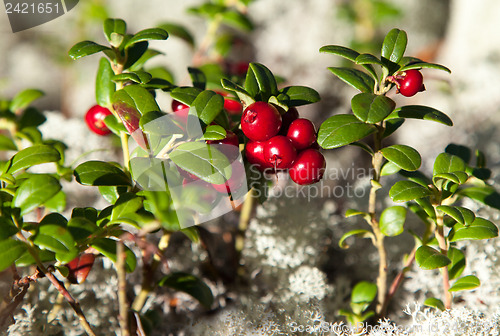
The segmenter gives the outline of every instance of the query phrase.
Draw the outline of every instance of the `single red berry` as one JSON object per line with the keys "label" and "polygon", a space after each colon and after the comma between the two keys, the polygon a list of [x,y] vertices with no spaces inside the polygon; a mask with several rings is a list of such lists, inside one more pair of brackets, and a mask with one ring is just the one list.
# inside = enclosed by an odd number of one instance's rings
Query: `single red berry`
{"label": "single red berry", "polygon": [[282,125],[279,134],[282,135],[287,135],[288,130],[292,122],[299,118],[299,114],[296,108],[294,107],[290,107],[286,112],[282,114]]}
{"label": "single red berry", "polygon": [[232,170],[231,175],[229,179],[227,179],[225,183],[217,184],[212,184],[214,189],[221,193],[235,193],[238,189],[242,187],[244,182],[246,181],[246,177],[245,170],[243,163],[239,161],[233,161],[231,165]]}
{"label": "single red berry", "polygon": [[78,284],[83,282],[87,277],[93,265],[95,259],[95,255],[90,253],[83,253],[65,265],[68,269],[69,272],[67,277],[68,281],[74,284]]}
{"label": "single red berry", "polygon": [[241,120],[241,128],[243,132],[250,140],[257,141],[265,141],[276,135],[280,129],[282,123],[281,116],[277,109],[269,103],[257,101],[251,104],[243,112]]}
{"label": "single red berry", "polygon": [[189,106],[179,101],[174,99],[171,104],[172,110],[174,112],[176,112],[183,109],[188,108],[189,108]]}
{"label": "single red berry", "polygon": [[423,77],[420,71],[413,69],[405,71],[402,79],[397,81],[399,85],[398,87],[399,91],[403,96],[410,97],[421,91],[425,90],[423,83]]}
{"label": "single red berry", "polygon": [[310,120],[302,118],[299,118],[291,123],[286,136],[290,139],[297,150],[300,150],[308,148],[317,140],[316,131],[314,124]]}
{"label": "single red berry", "polygon": [[279,135],[272,138],[265,144],[264,149],[264,158],[270,165],[276,169],[283,169],[290,168],[294,162],[296,157],[296,150],[292,143],[290,139],[284,136]]}
{"label": "single red berry", "polygon": [[230,161],[234,161],[238,157],[239,153],[239,141],[238,137],[234,132],[227,130],[226,133],[226,138],[219,140],[206,140],[206,144],[217,145],[218,149],[228,157]]}
{"label": "single red berry", "polygon": [[249,141],[245,147],[245,156],[247,160],[250,164],[255,165],[261,172],[268,168],[272,168],[272,165],[265,160],[264,155],[264,150],[265,142]]}
{"label": "single red berry", "polygon": [[87,112],[85,116],[85,120],[88,127],[92,131],[96,134],[104,136],[110,134],[111,132],[104,122],[105,117],[112,114],[107,108],[97,105],[93,105]]}
{"label": "single red berry", "polygon": [[233,99],[227,98],[225,98],[224,101],[224,108],[229,114],[234,115],[239,115],[242,113],[243,109],[243,108],[242,104],[238,101]]}
{"label": "single red berry", "polygon": [[315,183],[321,180],[323,176],[325,170],[326,164],[324,156],[316,149],[306,149],[298,154],[295,162],[289,170],[290,178],[296,183],[300,185],[307,185]]}

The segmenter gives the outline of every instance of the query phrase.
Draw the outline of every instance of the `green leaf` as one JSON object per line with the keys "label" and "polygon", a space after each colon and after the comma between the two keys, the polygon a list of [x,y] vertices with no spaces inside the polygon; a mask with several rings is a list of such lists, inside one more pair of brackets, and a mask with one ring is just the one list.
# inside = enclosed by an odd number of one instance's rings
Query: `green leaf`
{"label": "green leaf", "polygon": [[160,111],[160,109],[156,102],[156,101],[149,91],[138,85],[129,85],[124,88],[116,92],[113,97],[113,106],[122,104],[123,102],[129,109],[134,108],[142,115],[152,111]]}
{"label": "green leaf", "polygon": [[440,70],[450,73],[452,73],[450,69],[444,66],[437,64],[433,63],[421,62],[413,62],[409,64],[404,66],[400,69],[399,70],[400,72],[405,71],[412,69],[420,69],[424,68]]}
{"label": "green leaf", "polygon": [[109,115],[104,118],[104,122],[109,129],[115,134],[119,137],[121,132],[127,132],[127,130],[121,121],[117,119],[114,115]]}
{"label": "green leaf", "polygon": [[0,271],[4,270],[11,266],[17,259],[23,255],[28,248],[26,244],[20,241],[12,239],[7,239],[9,240],[0,241]]}
{"label": "green leaf", "polygon": [[203,90],[193,87],[177,87],[170,92],[170,94],[172,98],[189,106],[191,106],[196,98]]}
{"label": "green leaf", "polygon": [[385,209],[382,213],[379,220],[380,228],[381,232],[386,236],[396,236],[402,233],[404,229],[404,224],[406,219],[407,209],[401,206],[392,206]]}
{"label": "green leaf", "polygon": [[347,218],[360,215],[365,216],[369,215],[368,214],[368,213],[358,210],[354,209],[348,209],[345,214],[346,219]]}
{"label": "green leaf", "polygon": [[189,142],[179,145],[176,149],[170,153],[170,157],[173,162],[182,169],[194,175],[207,182],[214,184],[223,184],[231,175],[231,166],[226,156],[212,146],[199,142]]}
{"label": "green leaf", "polygon": [[113,33],[121,35],[125,35],[126,33],[127,26],[125,21],[121,19],[115,19],[109,18],[104,21],[103,27],[104,33],[108,41],[111,42],[112,40],[112,35]]}
{"label": "green leaf", "polygon": [[453,126],[452,120],[445,114],[440,111],[428,106],[412,105],[408,105],[395,109],[386,119],[403,118],[418,119],[432,121],[440,123],[449,126]]}
{"label": "green leaf", "polygon": [[132,214],[138,211],[142,207],[143,203],[143,198],[137,196],[133,193],[128,192],[121,195],[113,206],[113,210],[111,216],[111,221],[116,221],[122,218],[126,218],[127,215]]}
{"label": "green leaf", "polygon": [[40,225],[37,231],[31,239],[35,245],[42,249],[48,250],[54,252],[58,261],[65,263],[69,262],[75,258],[79,251],[75,246],[75,242],[72,235],[70,233],[65,227],[54,224],[47,224],[45,225]]}
{"label": "green leaf", "polygon": [[199,69],[192,67],[188,67],[188,71],[191,78],[191,80],[193,84],[193,86],[201,90],[205,90],[206,86],[207,79],[204,73],[204,72]]}
{"label": "green leaf", "polygon": [[0,150],[17,150],[17,147],[13,140],[9,137],[5,135],[1,134],[0,135]]}
{"label": "green leaf", "polygon": [[152,78],[152,75],[148,73],[143,71],[138,70],[134,72],[126,72],[116,75],[112,76],[112,80],[115,82],[127,82],[129,81],[141,84],[145,84],[149,82]]}
{"label": "green leaf", "polygon": [[375,298],[377,293],[377,286],[371,282],[361,281],[355,285],[352,291],[351,296],[351,301],[350,305],[354,313],[359,315],[368,308],[368,307]]}
{"label": "green leaf", "polygon": [[458,278],[462,273],[465,268],[466,264],[466,261],[464,253],[460,250],[456,248],[452,247],[448,250],[448,257],[450,258],[451,262],[448,266],[448,272],[450,281],[451,280]]}
{"label": "green leaf", "polygon": [[477,277],[473,275],[468,275],[470,276],[465,276],[456,280],[456,282],[447,290],[451,292],[452,292],[475,289],[481,285],[480,281]]}
{"label": "green leaf", "polygon": [[474,200],[482,203],[496,209],[500,209],[500,195],[493,187],[487,186],[482,187],[471,187],[459,190],[458,194],[462,196],[468,197]]}
{"label": "green leaf", "polygon": [[[156,111],[146,113],[146,114],[141,117],[139,124],[141,128],[145,133],[158,135],[163,136],[174,134],[184,134],[184,132],[174,121],[171,117],[166,114],[162,112]],[[153,138],[150,138],[151,143]]]}
{"label": "green leaf", "polygon": [[335,45],[329,45],[321,47],[319,51],[324,53],[328,53],[343,57],[353,62],[355,62],[356,58],[360,55],[359,52],[356,51],[352,49],[346,47]]}
{"label": "green leaf", "polygon": [[386,176],[391,175],[397,173],[402,169],[391,161],[386,161],[383,165],[381,171],[380,176]]}
{"label": "green leaf", "polygon": [[405,121],[405,119],[401,118],[395,118],[387,119],[386,117],[385,122],[385,130],[383,134],[383,138],[386,138],[393,134],[400,126],[402,126]]}
{"label": "green leaf", "polygon": [[44,203],[44,205],[48,210],[60,212],[64,211],[66,207],[66,194],[61,190],[53,197]]}
{"label": "green leaf", "polygon": [[3,241],[16,234],[19,230],[9,218],[5,217],[0,217],[0,241]]}
{"label": "green leaf", "polygon": [[452,143],[445,148],[445,152],[459,157],[467,164],[470,162],[472,154],[471,153],[471,149],[466,146],[465,146]]}
{"label": "green leaf", "polygon": [[382,155],[388,160],[392,162],[402,169],[409,171],[416,171],[420,167],[421,163],[421,157],[418,151],[409,146],[403,145],[394,145],[381,149]]}
{"label": "green leaf", "polygon": [[203,121],[206,125],[210,124],[224,108],[224,98],[220,95],[213,91],[207,90],[200,93],[193,102],[190,108],[190,114],[197,115],[199,119]]}
{"label": "green leaf", "polygon": [[366,53],[364,54],[360,54],[360,55],[356,57],[355,62],[357,64],[363,65],[364,64],[375,64],[381,66],[385,66],[377,57],[371,54]]}
{"label": "green leaf", "polygon": [[248,17],[244,14],[240,12],[233,10],[230,10],[222,12],[222,22],[227,25],[240,30],[247,32],[251,31],[253,28],[253,24]]}
{"label": "green leaf", "polygon": [[384,40],[382,45],[381,56],[396,64],[400,62],[403,56],[406,49],[407,41],[407,35],[405,31],[394,28],[386,36]]}
{"label": "green leaf", "polygon": [[96,42],[88,41],[83,41],[76,44],[71,48],[69,52],[69,56],[74,60],[97,53],[101,51],[107,50],[111,51],[111,49],[105,46],[94,43]]}
{"label": "green leaf", "polygon": [[[117,258],[117,241],[109,238],[101,238],[93,240],[91,246],[108,258],[114,263],[116,264]],[[124,245],[125,254],[126,254],[125,264],[125,268],[127,272],[132,272],[135,270],[137,262],[135,254],[127,247],[129,246]]]}
{"label": "green leaf", "polygon": [[465,172],[466,168],[466,164],[462,159],[457,156],[446,153],[442,153],[438,155],[435,161],[433,169],[433,177],[439,174],[448,173],[461,172]]}
{"label": "green leaf", "polygon": [[[143,69],[145,63],[149,60],[156,56],[161,55],[163,55],[163,53],[157,50],[152,49],[148,49],[138,60],[132,65],[127,69],[130,71],[135,71]],[[153,69],[148,69],[148,72],[154,77],[165,79],[165,78],[158,76],[157,76],[150,71],[152,70],[157,71],[154,69],[159,69],[157,68],[151,68]],[[166,80],[170,82],[172,80]],[[171,77],[168,78],[171,79]],[[163,67],[158,67],[161,68]]]}
{"label": "green leaf", "polygon": [[126,192],[127,188],[126,187],[108,186],[100,186],[98,187],[99,191],[105,200],[109,202],[110,204],[114,204],[122,193]]}
{"label": "green leaf", "polygon": [[394,202],[405,202],[416,199],[431,195],[431,191],[427,188],[417,183],[410,181],[398,181],[390,188],[389,195]]}
{"label": "green leaf", "polygon": [[250,63],[246,77],[244,87],[249,94],[257,100],[265,101],[267,102],[271,96],[275,96],[278,95],[278,90],[276,80],[274,76],[270,70],[262,64],[256,63]]}
{"label": "green leaf", "polygon": [[353,97],[351,101],[351,105],[354,115],[360,120],[366,123],[373,124],[377,123],[385,119],[394,109],[396,105],[393,100],[385,96],[380,95],[376,95],[372,93],[360,93]]}
{"label": "green leaf", "polygon": [[168,32],[169,36],[174,36],[183,40],[188,43],[191,47],[194,47],[195,43],[194,38],[190,32],[184,27],[181,25],[174,23],[169,22],[165,22],[161,24],[158,27],[163,29]]}
{"label": "green leaf", "polygon": [[21,214],[22,216],[30,212],[36,208],[42,205],[56,195],[61,190],[61,186],[56,178],[49,175],[40,174],[38,175],[32,175],[27,179],[23,181],[17,191],[13,201],[13,206],[17,208],[21,209]]}
{"label": "green leaf", "polygon": [[448,257],[431,247],[426,245],[423,245],[418,248],[416,252],[415,259],[420,268],[426,270],[430,270],[440,268],[448,265],[452,262]]}
{"label": "green leaf", "polygon": [[446,173],[436,174],[433,178],[434,184],[438,185],[437,184],[437,181],[442,180],[448,180],[460,185],[460,184],[464,184],[468,179],[469,177],[467,173],[460,171],[455,171],[457,172],[450,173]]}
{"label": "green leaf", "polygon": [[[128,55],[125,65],[122,67],[125,69],[129,69],[134,65],[147,53],[149,44],[147,41],[141,41],[143,42],[138,42],[133,45],[129,47],[127,51]],[[130,35],[126,36],[129,37]]]}
{"label": "green leaf", "polygon": [[131,185],[130,178],[125,172],[114,165],[107,162],[97,161],[88,161],[81,164],[75,168],[74,172],[77,182],[83,185],[98,186],[127,186]]}
{"label": "green leaf", "polygon": [[431,298],[427,298],[424,302],[424,305],[429,307],[438,309],[441,311],[445,311],[446,309],[444,303],[439,299],[432,297]]}
{"label": "green leaf", "polygon": [[346,243],[347,238],[354,236],[362,238],[369,238],[373,239],[373,235],[370,231],[362,229],[355,229],[357,230],[352,230],[344,234],[339,241],[339,247],[346,249],[350,247],[350,245]]}
{"label": "green leaf", "polygon": [[434,208],[431,202],[430,201],[429,197],[422,197],[424,198],[415,199],[415,201],[425,212],[431,219],[435,220],[436,218],[436,213]]}
{"label": "green leaf", "polygon": [[466,208],[459,206],[455,206],[441,205],[436,208],[454,219],[459,223],[463,225],[467,226],[471,225],[474,221],[475,220],[475,216],[474,212]]}
{"label": "green leaf", "polygon": [[365,143],[361,141],[357,141],[350,144],[352,146],[358,147],[362,149],[368,153],[372,156],[374,155],[374,151],[373,150],[370,146]]}
{"label": "green leaf", "polygon": [[255,101],[246,90],[237,84],[229,80],[223,78],[222,80],[221,78],[221,84],[224,89],[235,92],[238,97],[244,104],[244,106],[248,106],[254,102],[256,102]]}
{"label": "green leaf", "polygon": [[351,143],[359,140],[377,131],[376,127],[374,125],[366,124],[360,121],[353,115],[339,114],[341,115],[335,115],[327,119],[321,126],[318,133],[318,144],[323,148],[327,149],[336,148],[347,145]]}
{"label": "green leaf", "polygon": [[162,278],[159,282],[159,286],[164,286],[180,291],[184,292],[190,295],[201,303],[205,308],[209,309],[212,305],[214,300],[213,295],[209,287],[200,279],[191,274],[180,272],[176,272],[168,275]]}
{"label": "green leaf", "polygon": [[375,83],[374,79],[365,73],[359,70],[349,68],[335,67],[329,67],[328,69],[335,75],[343,81],[357,89],[362,92],[368,93],[373,92]]}
{"label": "green leaf", "polygon": [[315,90],[311,88],[304,86],[289,86],[282,89],[278,98],[284,94],[286,98],[286,105],[290,107],[291,106],[300,106],[318,102],[320,101],[320,97],[319,93]]}
{"label": "green leaf", "polygon": [[44,96],[44,92],[40,90],[34,89],[26,89],[15,96],[10,103],[9,110],[13,112],[19,111],[29,106],[34,100],[38,99],[43,96]]}
{"label": "green leaf", "polygon": [[226,136],[226,130],[222,127],[218,125],[208,125],[206,129],[204,134],[203,137],[204,140],[221,140],[225,138]]}
{"label": "green leaf", "polygon": [[409,180],[419,184],[427,188],[431,183],[432,185],[432,180],[427,177],[426,175],[419,171],[410,171],[402,170],[398,173],[403,176],[407,178]]}
{"label": "green leaf", "polygon": [[470,225],[466,226],[460,223],[455,224],[452,229],[449,233],[448,238],[450,242],[453,242],[467,240],[477,240],[494,238],[498,236],[498,228],[495,224],[490,221],[480,217],[476,217],[474,221]]}
{"label": "green leaf", "polygon": [[87,218],[83,217],[75,217],[70,219],[67,225],[67,228],[73,238],[77,241],[82,241],[86,239],[91,235],[97,232],[98,228],[96,224],[92,221]]}
{"label": "green leaf", "polygon": [[111,101],[114,93],[116,89],[116,85],[112,80],[114,73],[110,61],[104,57],[100,59],[100,60],[96,78],[95,88],[96,94],[96,100],[97,104],[104,107],[111,108],[112,104]]}
{"label": "green leaf", "polygon": [[168,38],[168,34],[164,29],[158,28],[148,28],[150,29],[145,29],[136,33],[130,40],[129,39],[125,45],[126,49],[139,42],[141,42],[151,40],[165,40]]}
{"label": "green leaf", "polygon": [[52,147],[47,145],[36,145],[24,149],[14,155],[5,166],[4,169],[6,173],[13,174],[29,167],[40,164],[59,161],[61,159],[59,151]]}

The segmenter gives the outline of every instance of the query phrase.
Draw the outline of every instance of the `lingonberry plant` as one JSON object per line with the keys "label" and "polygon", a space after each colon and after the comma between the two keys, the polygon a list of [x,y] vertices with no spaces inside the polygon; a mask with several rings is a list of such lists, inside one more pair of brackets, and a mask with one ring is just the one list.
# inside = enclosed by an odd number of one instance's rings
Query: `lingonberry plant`
{"label": "lingonberry plant", "polygon": [[[358,68],[330,67],[332,73],[361,92],[351,99],[352,114],[338,114],[327,119],[319,128],[318,143],[322,148],[331,149],[349,145],[360,147],[371,157],[373,175],[367,209],[351,209],[346,212],[346,217],[361,216],[370,228],[350,230],[340,239],[339,246],[348,248],[348,238],[354,236],[371,239],[377,249],[379,257],[379,268],[376,285],[365,282],[356,285],[352,292],[351,309],[340,311],[352,323],[360,322],[373,315],[385,316],[389,302],[403,280],[405,272],[411,267],[414,261],[423,269],[439,269],[442,274],[443,300],[436,298],[428,298],[425,304],[445,310],[451,307],[454,292],[476,288],[480,283],[475,275],[460,276],[465,266],[465,256],[456,246],[456,242],[497,237],[498,229],[495,224],[485,218],[477,217],[474,212],[462,206],[461,199],[469,198],[498,208],[498,194],[487,182],[491,172],[485,167],[484,153],[476,152],[476,162],[471,164],[470,150],[464,146],[450,144],[435,160],[431,177],[417,170],[421,167],[421,156],[413,147],[400,144],[384,146],[384,141],[405,123],[406,119],[421,119],[452,126],[452,122],[448,116],[432,107],[416,105],[396,106],[396,102],[386,95],[395,87],[403,96],[412,96],[423,89],[423,79],[420,69],[434,69],[450,72],[445,66],[424,62],[417,58],[404,56],[407,44],[407,35],[403,30],[393,29],[386,36],[381,47],[381,58],[371,54],[363,54],[349,48],[335,45],[324,46],[319,51],[340,56],[356,64]],[[415,237],[415,246],[405,260],[400,272],[389,286],[387,255],[384,239],[401,234],[404,230],[408,211],[414,212],[422,222],[422,233],[409,232]],[[377,197],[384,181],[382,177],[398,173],[404,178],[390,187],[389,196],[395,202],[404,204],[389,206],[383,210],[378,207]],[[375,311],[369,309],[373,300],[376,300]],[[363,141],[372,135],[372,142]]]}

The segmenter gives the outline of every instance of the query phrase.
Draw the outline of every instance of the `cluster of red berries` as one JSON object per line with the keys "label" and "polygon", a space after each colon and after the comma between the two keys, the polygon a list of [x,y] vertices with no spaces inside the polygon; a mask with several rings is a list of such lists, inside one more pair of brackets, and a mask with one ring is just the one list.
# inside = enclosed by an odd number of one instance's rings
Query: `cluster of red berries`
{"label": "cluster of red berries", "polygon": [[410,97],[417,93],[425,90],[425,87],[423,83],[423,77],[420,71],[413,69],[407,70],[400,74],[393,76],[391,80],[395,83],[398,91],[397,92],[402,94],[403,96]]}
{"label": "cluster of red berries", "polygon": [[288,170],[292,180],[299,185],[309,185],[317,182],[322,178],[326,165],[324,156],[317,150],[317,134],[313,124],[309,119],[299,118],[298,111],[293,107],[289,108],[287,112],[282,115],[274,105],[264,102],[255,102],[247,107],[244,111],[241,118],[241,129],[250,141],[246,144],[245,155],[248,162],[255,165],[261,171],[270,170],[275,172],[279,170]]}

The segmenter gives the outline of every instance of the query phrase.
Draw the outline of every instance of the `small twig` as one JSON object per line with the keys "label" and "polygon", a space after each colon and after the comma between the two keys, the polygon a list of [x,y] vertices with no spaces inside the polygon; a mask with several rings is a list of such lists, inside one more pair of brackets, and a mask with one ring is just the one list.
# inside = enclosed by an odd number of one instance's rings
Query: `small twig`
{"label": "small twig", "polygon": [[[435,237],[438,242],[440,250],[443,255],[447,256],[448,252],[448,245],[445,237],[444,236],[444,224],[442,215],[438,215],[436,221],[436,226]],[[452,295],[449,291],[450,285],[449,280],[449,276],[448,267],[446,266],[441,268],[443,284],[444,305],[446,309],[451,309],[452,303]]]}
{"label": "small twig", "polygon": [[252,188],[243,203],[240,215],[238,229],[235,244],[236,251],[239,253],[243,250],[244,244],[244,237],[253,211],[255,200],[255,192],[253,188]]}
{"label": "small twig", "polygon": [[130,335],[128,327],[128,313],[129,307],[127,302],[126,291],[127,284],[126,283],[126,274],[125,265],[126,255],[123,241],[121,239],[117,241],[117,260],[116,265],[118,280],[118,291],[119,313],[119,323],[122,336],[128,336]]}

